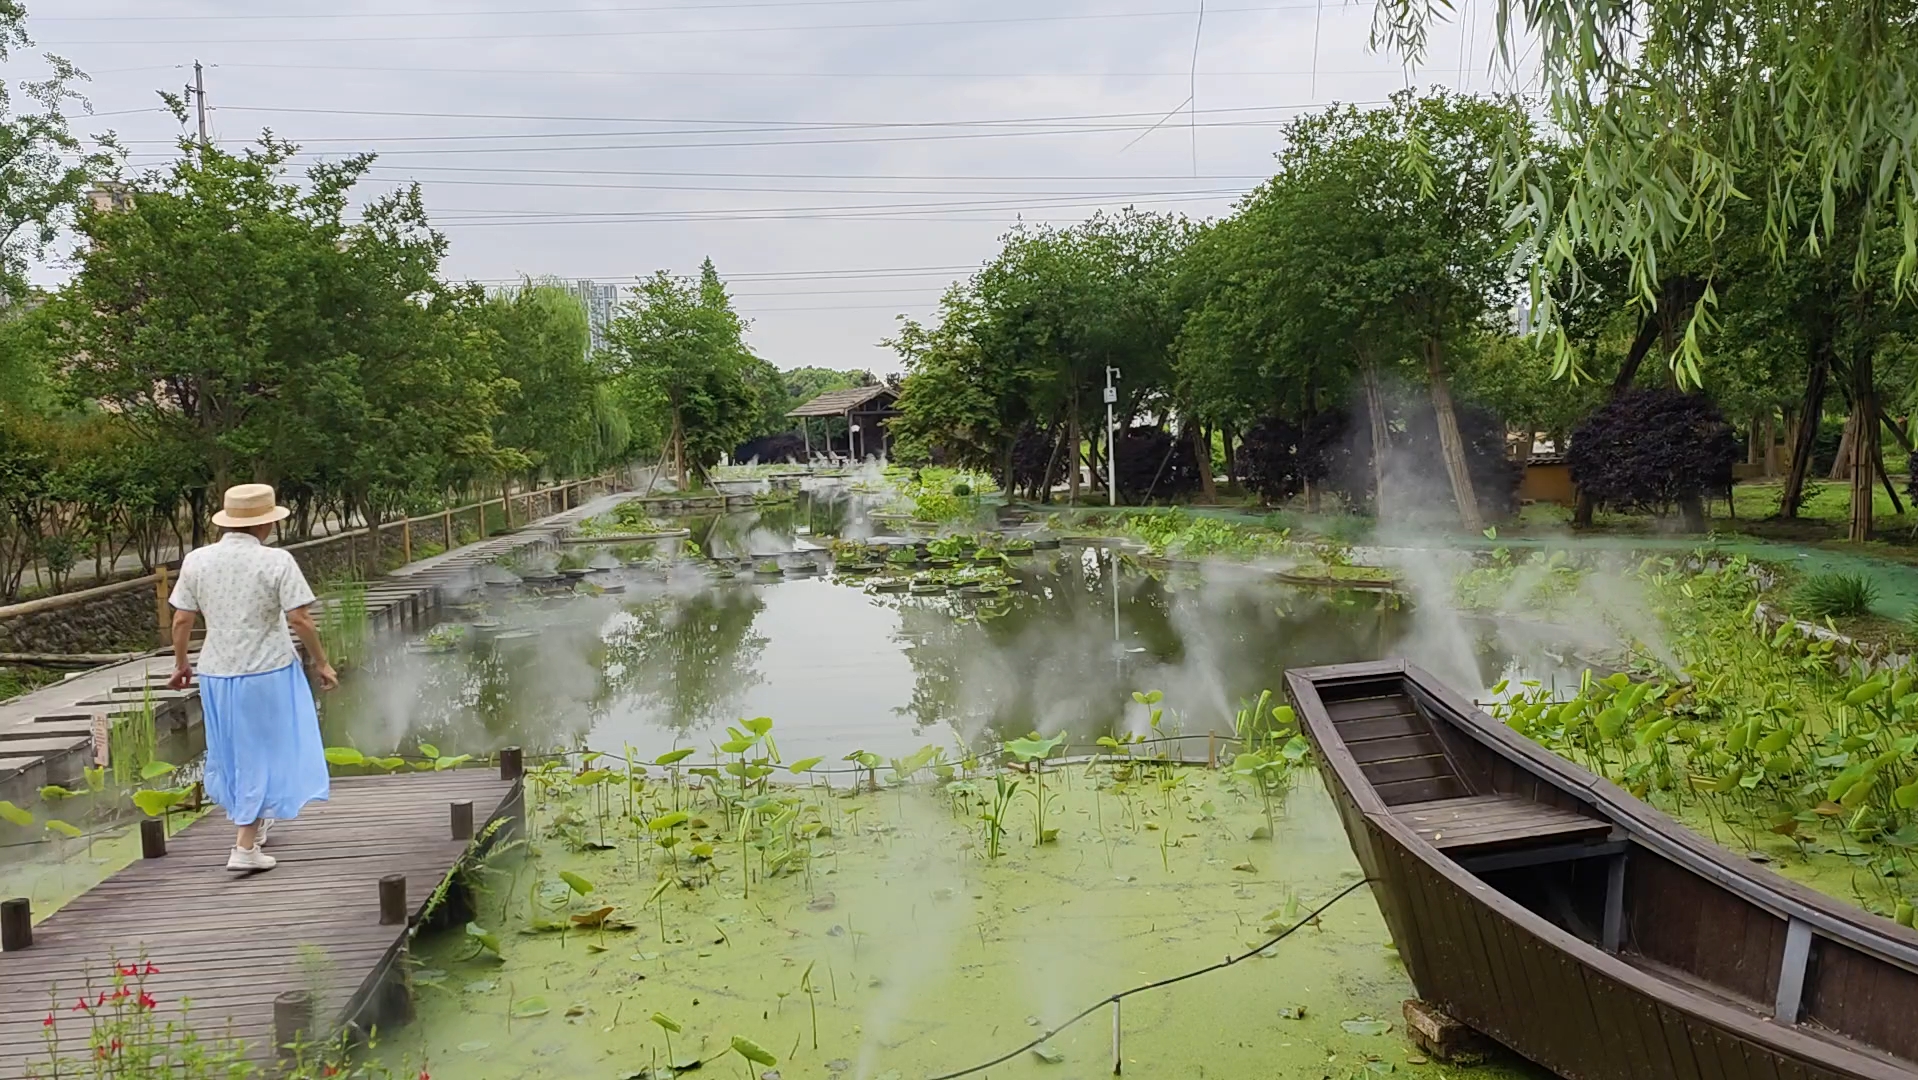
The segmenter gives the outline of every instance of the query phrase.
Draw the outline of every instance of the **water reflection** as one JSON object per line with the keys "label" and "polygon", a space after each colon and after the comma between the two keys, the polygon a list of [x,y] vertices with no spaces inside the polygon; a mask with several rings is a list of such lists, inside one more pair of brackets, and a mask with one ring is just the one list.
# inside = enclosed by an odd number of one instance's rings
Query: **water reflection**
{"label": "water reflection", "polygon": [[[1253,568],[1147,569],[1111,549],[1070,547],[1014,561],[1023,588],[1003,597],[974,600],[873,594],[855,579],[800,578],[755,583],[749,573],[722,580],[676,541],[645,548],[569,547],[559,569],[600,567],[551,597],[515,591],[464,615],[498,620],[499,627],[438,652],[396,651],[326,703],[328,737],[381,751],[426,739],[445,751],[482,753],[510,743],[539,748],[583,745],[650,756],[678,744],[706,747],[739,717],[770,716],[785,756],[840,755],[857,748],[898,755],[927,742],[977,744],[1031,732],[1068,731],[1078,741],[1142,728],[1145,711],[1130,704],[1132,690],[1164,692],[1167,730],[1228,731],[1235,710],[1263,689],[1277,690],[1286,667],[1421,654],[1429,635],[1391,593],[1310,591],[1281,586]],[[804,497],[794,502],[688,522],[695,550],[726,560],[817,549],[835,533],[871,531],[871,499]],[[1489,682],[1514,661],[1508,654],[1480,649],[1479,672]]]}

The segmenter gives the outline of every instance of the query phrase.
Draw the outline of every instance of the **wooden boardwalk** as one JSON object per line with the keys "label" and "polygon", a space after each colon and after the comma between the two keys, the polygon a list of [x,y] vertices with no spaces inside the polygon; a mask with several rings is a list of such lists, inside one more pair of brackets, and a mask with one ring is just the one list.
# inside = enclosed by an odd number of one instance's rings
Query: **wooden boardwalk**
{"label": "wooden boardwalk", "polygon": [[0,1077],[23,1077],[30,1064],[45,1063],[42,1021],[55,1005],[67,1054],[86,1052],[86,1017],[70,1011],[91,976],[95,993],[111,984],[110,962],[150,961],[159,971],[145,983],[164,1018],[190,999],[192,1027],[204,1037],[228,1034],[245,1041],[252,1057],[272,1056],[274,1001],[285,990],[317,990],[315,1017],[322,1026],[367,1021],[382,998],[382,983],[407,944],[408,926],[381,923],[380,880],[387,875],[405,875],[407,922],[414,921],[431,894],[469,849],[470,841],[453,838],[453,802],[471,800],[474,835],[484,835],[490,819],[521,814],[521,781],[501,779],[493,770],[465,770],[335,779],[330,800],[277,827],[267,849],[281,861],[273,872],[245,877],[223,868],[233,833],[223,814],[214,813],[172,836],[165,856],[135,862],[35,926],[31,948],[0,954]]}

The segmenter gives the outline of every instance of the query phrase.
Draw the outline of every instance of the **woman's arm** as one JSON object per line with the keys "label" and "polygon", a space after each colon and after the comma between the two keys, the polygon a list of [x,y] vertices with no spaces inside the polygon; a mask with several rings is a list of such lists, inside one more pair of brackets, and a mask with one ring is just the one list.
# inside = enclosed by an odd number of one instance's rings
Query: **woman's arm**
{"label": "woman's arm", "polygon": [[175,665],[175,670],[168,683],[169,688],[176,690],[184,689],[191,681],[193,673],[188,659],[191,636],[197,620],[197,611],[176,608],[171,621],[171,631]]}
{"label": "woman's arm", "polygon": [[298,638],[314,668],[321,691],[328,691],[338,686],[338,675],[328,660],[324,647],[312,617],[309,605],[290,610],[286,613],[289,626]]}

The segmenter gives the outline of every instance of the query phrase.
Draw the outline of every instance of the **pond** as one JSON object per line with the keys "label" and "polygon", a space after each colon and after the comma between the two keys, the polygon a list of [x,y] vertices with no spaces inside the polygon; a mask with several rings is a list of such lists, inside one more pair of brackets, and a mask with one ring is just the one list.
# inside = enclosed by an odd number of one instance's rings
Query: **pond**
{"label": "pond", "polygon": [[[689,521],[692,537],[649,545],[571,545],[562,563],[594,572],[532,591],[505,583],[459,613],[478,633],[446,631],[442,651],[392,650],[323,701],[329,744],[349,743],[369,752],[409,751],[421,739],[448,753],[484,754],[509,744],[539,750],[586,747],[645,760],[682,745],[708,749],[740,718],[772,716],[786,757],[840,756],[858,748],[893,757],[928,743],[974,749],[1038,730],[1086,746],[1100,736],[1147,732],[1133,692],[1160,691],[1165,711],[1159,734],[1186,736],[1191,754],[1204,755],[1206,734],[1232,735],[1235,712],[1264,691],[1279,692],[1285,668],[1403,655],[1474,693],[1518,671],[1553,677],[1557,665],[1536,649],[1523,654],[1437,605],[1414,605],[1387,591],[1305,589],[1279,584],[1268,568],[1238,565],[1156,566],[1116,547],[1072,543],[1008,560],[1019,586],[1002,596],[883,594],[863,578],[818,574],[829,532],[870,538],[875,528],[855,494],[806,492],[795,505]],[[768,578],[745,569],[716,582],[704,556],[777,558],[808,571]],[[536,583],[555,567],[522,567]]]}

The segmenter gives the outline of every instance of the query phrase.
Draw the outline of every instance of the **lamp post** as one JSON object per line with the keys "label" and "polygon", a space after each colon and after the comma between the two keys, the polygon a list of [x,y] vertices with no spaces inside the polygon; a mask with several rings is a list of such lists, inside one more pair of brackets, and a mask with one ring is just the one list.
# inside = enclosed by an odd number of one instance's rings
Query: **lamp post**
{"label": "lamp post", "polygon": [[1118,369],[1108,365],[1105,369],[1106,383],[1103,393],[1106,411],[1108,443],[1107,450],[1108,485],[1109,489],[1108,506],[1117,507],[1116,462],[1116,427],[1114,409],[1117,399],[1117,392],[1114,384],[1119,377]]}

